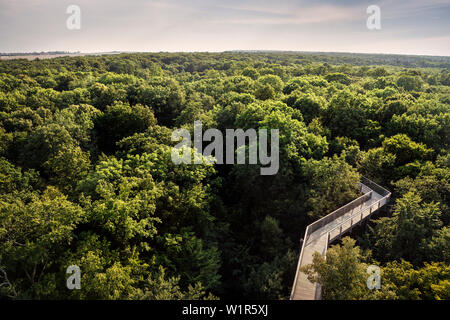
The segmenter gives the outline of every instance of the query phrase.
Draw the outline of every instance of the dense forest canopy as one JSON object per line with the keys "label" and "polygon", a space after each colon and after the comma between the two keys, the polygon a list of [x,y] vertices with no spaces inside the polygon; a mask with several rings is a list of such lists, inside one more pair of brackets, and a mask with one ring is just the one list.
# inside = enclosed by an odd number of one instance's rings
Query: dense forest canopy
{"label": "dense forest canopy", "polygon": [[[326,299],[450,299],[450,155],[450,57],[274,52],[227,52],[223,53],[148,53],[0,61],[0,296],[15,299],[210,299],[222,298],[288,299],[299,254],[299,242],[307,225],[360,195],[356,184],[363,175],[393,191],[392,203],[376,220],[329,249],[327,261],[318,256],[308,270],[319,275]],[[279,172],[275,175],[261,176],[259,165],[175,164],[171,161],[172,133],[176,127],[191,130],[198,119],[204,128],[279,129]],[[365,288],[365,265],[376,264],[382,267],[382,290],[370,291]],[[81,290],[66,289],[66,268],[72,264],[81,267]]]}

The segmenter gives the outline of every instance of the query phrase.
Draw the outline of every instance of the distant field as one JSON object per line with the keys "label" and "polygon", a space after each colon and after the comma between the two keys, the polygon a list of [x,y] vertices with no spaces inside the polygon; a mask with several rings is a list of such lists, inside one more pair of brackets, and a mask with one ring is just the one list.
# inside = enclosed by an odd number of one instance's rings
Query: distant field
{"label": "distant field", "polygon": [[42,59],[46,59],[59,57],[66,56],[82,56],[87,54],[79,53],[77,54],[57,54],[31,55],[25,55],[5,56],[0,56],[0,60],[6,60],[21,59],[34,60],[37,58]]}
{"label": "distant field", "polygon": [[50,54],[40,54],[32,55],[28,54],[20,55],[0,55],[0,60],[8,60],[21,59],[34,60],[38,58],[39,59],[47,59],[67,56],[72,57],[91,55],[100,55],[113,54],[117,54],[118,52],[113,52],[109,53],[72,53]]}

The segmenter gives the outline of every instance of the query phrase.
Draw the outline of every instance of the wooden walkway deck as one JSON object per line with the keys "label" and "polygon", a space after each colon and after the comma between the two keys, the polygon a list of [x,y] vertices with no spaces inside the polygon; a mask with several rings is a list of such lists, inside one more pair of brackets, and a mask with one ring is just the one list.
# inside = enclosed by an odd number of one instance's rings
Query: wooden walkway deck
{"label": "wooden walkway deck", "polygon": [[306,229],[298,262],[296,275],[294,280],[290,300],[316,300],[321,299],[321,289],[318,284],[314,284],[309,281],[304,273],[299,271],[299,268],[312,263],[313,253],[318,252],[325,257],[329,243],[339,238],[345,233],[352,230],[354,226],[366,220],[370,219],[371,215],[388,202],[390,197],[390,192],[366,178],[363,177],[359,185],[360,190],[363,194],[362,196],[322,218],[309,225]]}

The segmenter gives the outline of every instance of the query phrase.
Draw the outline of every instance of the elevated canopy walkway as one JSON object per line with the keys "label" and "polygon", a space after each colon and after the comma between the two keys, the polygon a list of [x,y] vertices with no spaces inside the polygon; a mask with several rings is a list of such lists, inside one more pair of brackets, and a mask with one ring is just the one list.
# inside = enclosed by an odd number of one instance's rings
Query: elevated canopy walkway
{"label": "elevated canopy walkway", "polygon": [[388,203],[391,193],[387,190],[366,178],[362,177],[359,188],[363,195],[331,213],[307,226],[304,237],[298,262],[296,274],[293,285],[290,298],[292,300],[316,300],[321,299],[321,290],[320,285],[311,283],[305,274],[299,270],[299,268],[312,263],[313,255],[316,251],[325,256],[329,244],[333,241],[340,238],[346,232],[351,231],[353,227],[370,218],[373,213],[383,206]]}

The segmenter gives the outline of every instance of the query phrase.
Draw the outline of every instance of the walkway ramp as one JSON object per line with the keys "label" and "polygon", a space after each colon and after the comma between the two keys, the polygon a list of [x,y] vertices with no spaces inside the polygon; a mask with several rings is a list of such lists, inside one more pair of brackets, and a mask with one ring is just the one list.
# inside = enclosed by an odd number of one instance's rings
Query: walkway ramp
{"label": "walkway ramp", "polygon": [[298,262],[296,274],[293,285],[290,298],[292,300],[317,300],[321,299],[321,290],[320,285],[311,283],[303,272],[299,271],[299,268],[312,263],[313,253],[318,252],[325,257],[328,246],[332,241],[340,238],[345,233],[351,231],[353,227],[370,218],[372,214],[380,208],[388,203],[391,193],[387,190],[366,178],[362,177],[359,188],[363,195],[342,207],[309,225],[306,229]]}

